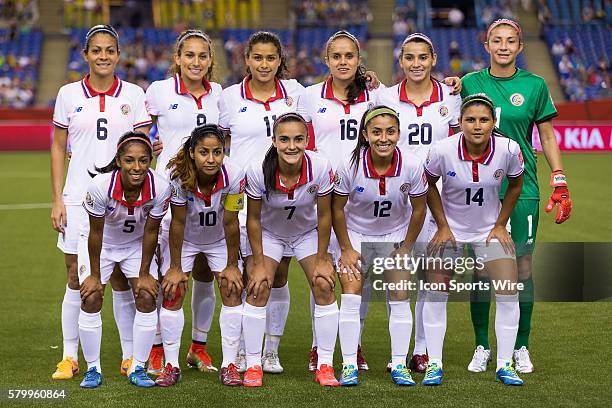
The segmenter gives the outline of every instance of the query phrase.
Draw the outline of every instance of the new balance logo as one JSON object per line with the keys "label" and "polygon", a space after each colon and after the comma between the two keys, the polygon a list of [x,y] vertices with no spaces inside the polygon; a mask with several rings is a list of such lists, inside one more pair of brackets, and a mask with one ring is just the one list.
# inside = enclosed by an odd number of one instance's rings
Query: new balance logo
{"label": "new balance logo", "polygon": [[455,177],[456,175],[457,174],[453,171],[448,171],[447,174],[447,176],[451,177]]}
{"label": "new balance logo", "polygon": [[356,186],[358,187],[355,187],[354,191],[355,191],[359,193],[361,193],[365,191],[365,188],[361,186]]}
{"label": "new balance logo", "polygon": [[174,110],[178,108],[178,104],[170,104],[168,111],[169,110]]}
{"label": "new balance logo", "polygon": [[243,113],[247,111],[247,107],[246,106],[242,108],[239,110],[239,113]]}
{"label": "new balance logo", "polygon": [[326,112],[326,108],[324,106],[322,109],[321,107],[318,111],[318,113],[324,113]]}
{"label": "new balance logo", "polygon": [[82,107],[80,106],[76,108],[74,112],[77,113],[82,111]]}

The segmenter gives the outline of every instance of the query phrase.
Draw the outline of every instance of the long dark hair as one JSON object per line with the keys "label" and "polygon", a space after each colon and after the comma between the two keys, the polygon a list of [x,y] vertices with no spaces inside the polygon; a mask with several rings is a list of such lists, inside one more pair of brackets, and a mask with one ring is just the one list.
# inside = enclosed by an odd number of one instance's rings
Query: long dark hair
{"label": "long dark hair", "polygon": [[[259,31],[252,34],[249,39],[245,51],[245,57],[248,58],[252,51],[253,45],[260,43],[271,43],[276,47],[280,60],[280,64],[275,75],[276,79],[284,79],[288,71],[286,61],[286,57],[284,54],[281,42],[278,36],[272,32],[264,31]],[[247,65],[246,70],[247,74],[251,74]]]}
{"label": "long dark hair", "polygon": [[[262,168],[264,175],[264,183],[266,191],[266,199],[268,199],[270,192],[276,189],[276,173],[278,166],[278,153],[277,148],[273,145],[271,145],[267,152],[263,161]],[[305,135],[308,135],[308,130],[306,122],[302,116],[293,112],[289,112],[279,116],[274,122],[273,127],[273,134],[276,138],[276,130],[281,123],[288,123],[292,122],[301,123],[304,127]]]}
{"label": "long dark hair", "polygon": [[[352,166],[355,173],[359,167],[360,156],[363,149],[369,147],[369,142],[366,140],[365,135],[367,131],[367,125],[372,118],[385,115],[394,117],[397,122],[398,128],[400,124],[397,114],[392,114],[388,111],[396,112],[387,106],[383,105],[376,105],[367,110],[363,115],[360,122],[357,143],[351,155],[350,165]],[[376,110],[388,110],[385,112],[375,113]],[[370,115],[374,112],[374,116]]]}
{"label": "long dark hair", "polygon": [[[367,87],[366,69],[364,65],[360,63],[357,68],[354,79],[347,87],[347,100],[351,105]],[[358,53],[358,57],[360,57],[360,46],[357,38],[347,31],[341,30],[332,35],[328,40],[326,44],[326,56],[328,55],[330,46],[337,38],[347,38],[355,44]]]}
{"label": "long dark hair", "polygon": [[121,136],[117,144],[117,150],[116,154],[110,162],[105,166],[101,168],[95,167],[95,169],[99,174],[108,173],[120,169],[119,165],[117,163],[120,157],[124,154],[127,147],[134,143],[140,143],[146,146],[149,157],[152,161],[153,153],[152,145],[148,136],[142,132],[138,131],[129,131]]}
{"label": "long dark hair", "polygon": [[174,157],[168,162],[167,169],[171,169],[170,176],[171,180],[180,179],[182,188],[188,191],[195,191],[197,183],[197,170],[194,159],[192,159],[190,153],[195,151],[195,148],[200,141],[209,137],[214,137],[224,146],[224,133],[216,124],[205,124],[205,125],[197,127],[192,131],[190,136],[184,143],[182,147]]}

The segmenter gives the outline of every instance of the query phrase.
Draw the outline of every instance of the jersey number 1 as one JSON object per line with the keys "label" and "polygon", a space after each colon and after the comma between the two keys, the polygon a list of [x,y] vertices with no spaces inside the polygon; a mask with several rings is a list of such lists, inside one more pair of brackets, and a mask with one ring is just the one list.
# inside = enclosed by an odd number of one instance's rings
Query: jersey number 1
{"label": "jersey number 1", "polygon": [[272,135],[272,130],[273,124],[276,119],[276,115],[272,115],[271,117],[266,116],[263,118],[266,125],[267,133],[267,137],[271,137]]}

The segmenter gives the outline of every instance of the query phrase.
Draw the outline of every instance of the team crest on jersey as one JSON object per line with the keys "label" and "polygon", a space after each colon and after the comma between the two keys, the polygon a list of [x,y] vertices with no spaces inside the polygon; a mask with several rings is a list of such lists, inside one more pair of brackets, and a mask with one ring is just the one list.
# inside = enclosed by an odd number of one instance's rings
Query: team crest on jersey
{"label": "team crest on jersey", "polygon": [[442,117],[446,117],[448,115],[449,111],[445,104],[439,107],[439,113]]}
{"label": "team crest on jersey", "polygon": [[524,102],[525,99],[524,98],[520,93],[515,93],[510,96],[510,102],[515,106],[521,106]]}
{"label": "team crest on jersey", "polygon": [[504,170],[502,169],[498,169],[494,172],[493,176],[495,180],[500,180],[504,175]]}
{"label": "team crest on jersey", "polygon": [[121,111],[123,115],[128,115],[130,111],[130,106],[127,104],[122,104],[120,108]]}
{"label": "team crest on jersey", "polygon": [[90,193],[88,191],[86,194],[85,200],[86,204],[90,207],[93,207],[94,203],[94,201]]}
{"label": "team crest on jersey", "polygon": [[314,184],[310,186],[307,191],[308,191],[309,194],[314,194],[318,191],[319,187],[319,185],[318,184]]}
{"label": "team crest on jersey", "polygon": [[369,102],[368,105],[367,110],[369,110],[374,107],[374,103],[373,102]]}
{"label": "team crest on jersey", "polygon": [[285,97],[285,102],[287,106],[292,106],[294,101],[292,97],[289,96],[288,95],[286,99]]}
{"label": "team crest on jersey", "polygon": [[81,276],[86,272],[87,268],[85,265],[81,265],[80,269],[79,270],[79,275]]}
{"label": "team crest on jersey", "polygon": [[409,191],[411,186],[410,183],[405,183],[400,186],[400,192],[404,194],[408,192]]}

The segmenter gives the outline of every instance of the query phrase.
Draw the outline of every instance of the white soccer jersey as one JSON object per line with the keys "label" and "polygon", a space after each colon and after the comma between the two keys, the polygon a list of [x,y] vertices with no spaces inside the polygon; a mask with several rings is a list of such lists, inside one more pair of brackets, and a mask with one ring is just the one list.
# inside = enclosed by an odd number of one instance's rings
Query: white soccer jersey
{"label": "white soccer jersey", "polygon": [[247,180],[246,193],[249,198],[256,200],[262,200],[261,217],[262,228],[281,238],[288,238],[300,235],[317,228],[317,220],[316,204],[317,198],[331,193],[333,189],[333,173],[329,161],[324,157],[314,152],[304,153],[301,170],[301,174],[298,183],[292,187],[288,188],[282,185],[277,170],[276,181],[276,189],[268,193],[267,199],[262,166],[262,161],[253,164],[247,171]]}
{"label": "white soccer jersey", "polygon": [[295,80],[276,80],[276,93],[266,101],[260,101],[254,98],[248,86],[249,76],[240,83],[233,85],[223,90],[219,103],[220,116],[218,125],[231,133],[231,146],[230,155],[237,166],[246,169],[250,162],[262,160],[272,143],[271,139],[274,120],[283,113],[292,112],[296,110],[298,102],[305,88]]}
{"label": "white soccer jersey", "polygon": [[442,201],[445,214],[449,225],[458,242],[484,242],[499,216],[501,205],[499,198],[499,191],[504,177],[515,178],[521,176],[524,168],[523,159],[519,145],[511,139],[497,135],[492,136],[486,151],[481,158],[474,160],[470,157],[465,146],[464,133],[459,133],[435,144],[431,149],[425,165],[426,172],[433,177],[441,177],[443,182]]}
{"label": "white soccer jersey", "polygon": [[365,111],[374,104],[376,93],[382,89],[382,85],[376,90],[368,91],[367,89],[362,92],[353,104],[348,104],[335,98],[332,88],[332,80],[331,75],[326,81],[307,87],[299,101],[297,112],[301,114],[307,122],[311,122],[313,127],[315,139],[315,146],[317,151],[325,155],[330,161],[334,169],[341,164],[344,159],[349,157],[356,146],[360,122]]}
{"label": "white soccer jersey", "polygon": [[357,169],[347,160],[337,169],[334,182],[334,193],[340,195],[349,197],[344,212],[348,229],[367,235],[385,235],[397,230],[404,229],[409,223],[412,210],[409,198],[427,195],[428,185],[422,161],[416,157],[405,157],[396,146],[392,164],[386,174],[380,176],[374,168],[370,148],[363,149]]}
{"label": "white soccer jersey", "polygon": [[244,193],[245,183],[245,171],[233,165],[226,159],[218,174],[216,182],[209,196],[198,191],[187,191],[182,187],[179,179],[171,180],[172,194],[171,204],[178,206],[187,206],[186,225],[184,233],[184,240],[197,245],[211,244],[225,238],[223,222],[225,198],[229,195]]}
{"label": "white soccer jersey", "polygon": [[[118,169],[114,171],[96,176],[88,187],[83,206],[90,216],[97,217],[105,217],[105,221],[103,237],[103,245],[117,247],[126,246],[143,239],[144,227],[147,217],[162,219],[167,212],[171,195],[171,189],[168,183],[156,173],[149,170],[138,199],[135,203],[126,203]],[[89,229],[89,224],[82,228]],[[89,234],[84,231],[84,236]]]}
{"label": "white soccer jersey", "polygon": [[151,120],[145,108],[145,96],[143,90],[135,84],[123,81],[116,77],[110,89],[102,93],[93,90],[89,84],[88,76],[79,81],[65,85],[60,88],[56,101],[53,122],[55,126],[67,130],[72,153],[63,193],[64,205],[80,205],[91,180],[90,172],[95,175],[95,167],[105,167],[115,155],[118,140],[125,133],[142,126],[151,125]]}
{"label": "white soccer jersey", "polygon": [[387,105],[397,112],[400,120],[400,138],[397,145],[407,153],[416,154],[424,161],[431,145],[452,135],[451,128],[458,129],[461,103],[461,95],[451,95],[452,88],[432,78],[433,89],[430,99],[417,106],[408,98],[406,92],[406,79],[394,86],[380,91],[377,95],[376,105]]}
{"label": "white soccer jersey", "polygon": [[184,142],[190,135],[194,128],[208,123],[217,124],[219,120],[219,112],[218,103],[222,90],[219,84],[204,79],[203,82],[206,92],[198,98],[189,93],[182,81],[179,74],[175,74],[175,76],[164,80],[153,82],[146,91],[146,101],[149,114],[157,117],[157,126],[160,138],[164,147],[157,160],[156,171],[164,176],[168,174],[166,167],[169,161],[180,149]]}

